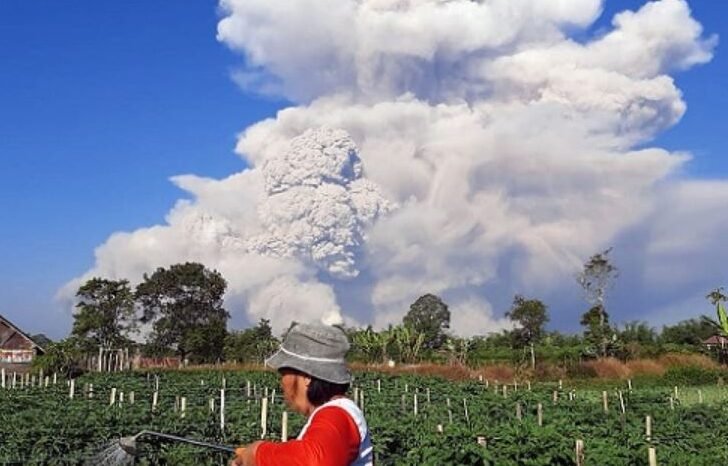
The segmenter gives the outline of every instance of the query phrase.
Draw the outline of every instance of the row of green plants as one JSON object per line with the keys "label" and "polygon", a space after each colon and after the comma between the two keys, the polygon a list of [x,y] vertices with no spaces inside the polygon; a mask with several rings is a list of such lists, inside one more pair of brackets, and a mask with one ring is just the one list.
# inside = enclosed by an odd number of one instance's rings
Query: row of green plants
{"label": "row of green plants", "polygon": [[[675,379],[663,386],[635,383],[631,392],[624,383],[609,388],[609,412],[604,412],[600,390],[576,389],[567,384],[533,384],[529,391],[524,384],[506,386],[506,394],[494,380],[453,382],[433,377],[385,375],[373,372],[359,372],[354,385],[364,408],[374,441],[377,465],[574,465],[574,442],[583,439],[587,464],[612,465],[647,465],[647,447],[656,447],[660,465],[683,465],[728,464],[728,405],[724,388],[713,385],[710,403],[682,402],[698,388],[680,388],[680,395],[672,400]],[[230,445],[246,443],[261,437],[260,414],[262,397],[277,389],[277,375],[267,372],[243,372],[188,371],[180,372],[85,375],[75,380],[75,399],[69,399],[69,388],[64,382],[54,386],[0,391],[0,464],[85,464],[120,437],[146,430],[155,430]],[[136,464],[225,465],[226,456],[197,448],[146,441]],[[280,436],[282,412],[286,409],[278,393],[269,407],[265,438],[277,441]],[[220,428],[220,388],[226,386],[225,429]],[[289,437],[295,434],[305,420],[292,413],[289,419]],[[645,418],[648,414],[654,420],[651,438],[645,436]],[[159,389],[158,408],[152,409],[153,391]],[[111,388],[118,389],[114,405],[110,405]],[[180,398],[186,397],[186,410],[182,417]],[[618,390],[622,395],[626,412],[621,412]],[[542,426],[538,424],[539,403],[543,414]],[[93,398],[87,397],[89,384],[93,384]],[[129,400],[131,391],[136,395],[134,405]],[[124,403],[119,403],[121,391],[125,393]]]}

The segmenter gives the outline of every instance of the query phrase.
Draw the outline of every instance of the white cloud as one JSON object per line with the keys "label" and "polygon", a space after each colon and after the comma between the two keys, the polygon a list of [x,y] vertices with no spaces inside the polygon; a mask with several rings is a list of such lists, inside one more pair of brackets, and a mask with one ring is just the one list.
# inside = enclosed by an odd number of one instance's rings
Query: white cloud
{"label": "white cloud", "polygon": [[[236,79],[249,89],[278,94],[301,103],[244,130],[235,149],[252,168],[219,181],[187,175],[173,179],[194,198],[179,203],[168,216],[166,225],[113,235],[97,251],[97,265],[86,274],[138,277],[150,268],[184,260],[199,260],[222,271],[230,282],[228,302],[244,308],[249,318],[269,317],[280,328],[292,320],[319,318],[387,324],[399,320],[411,302],[425,292],[447,295],[453,310],[453,327],[461,333],[505,328],[492,304],[515,292],[548,291],[550,295],[573,295],[573,274],[590,254],[637,234],[652,238],[628,265],[646,271],[643,293],[659,293],[677,258],[676,251],[691,251],[698,268],[728,220],[719,214],[701,228],[702,244],[683,225],[715,206],[714,191],[724,190],[700,181],[680,182],[678,174],[690,155],[648,146],[653,136],[677,123],[687,108],[670,74],[709,61],[717,39],[705,36],[683,0],[660,0],[614,17],[611,30],[589,37],[589,29],[603,9],[600,0],[337,0],[272,1],[268,0],[222,0],[218,39],[246,57]],[[580,29],[583,41],[569,36]],[[684,295],[695,295],[697,282]],[[356,288],[356,299],[346,294]]]}

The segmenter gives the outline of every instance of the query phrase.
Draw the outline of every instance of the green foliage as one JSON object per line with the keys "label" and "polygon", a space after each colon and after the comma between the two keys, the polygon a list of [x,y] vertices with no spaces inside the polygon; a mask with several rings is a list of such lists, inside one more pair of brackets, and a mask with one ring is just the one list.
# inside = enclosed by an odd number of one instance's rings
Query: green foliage
{"label": "green foliage", "polygon": [[540,341],[544,332],[544,326],[549,320],[546,304],[536,299],[527,299],[519,295],[515,295],[511,309],[505,315],[520,326],[512,332],[516,347],[522,347]]}
{"label": "green foliage", "polygon": [[703,341],[711,336],[715,333],[714,327],[704,319],[688,319],[680,322],[674,325],[664,327],[660,338],[661,344],[688,345],[699,346]]}
{"label": "green foliage", "polygon": [[110,280],[99,278],[92,278],[83,284],[76,293],[77,302],[72,331],[72,335],[76,336],[87,343],[89,347],[103,346],[108,348],[128,345],[129,341],[127,337],[128,333],[135,328],[134,303],[133,293],[127,280]]}
{"label": "green foliage", "polygon": [[[673,411],[669,406],[672,384],[647,386],[638,381],[630,393],[623,385],[592,389],[578,388],[572,400],[566,393],[574,387],[563,387],[556,404],[551,399],[556,384],[534,384],[530,392],[520,385],[518,391],[509,389],[507,398],[490,386],[472,381],[450,382],[439,378],[356,373],[356,386],[366,392],[365,410],[378,465],[541,466],[574,465],[574,440],[584,440],[586,464],[613,466],[646,464],[648,446],[656,446],[661,466],[700,466],[708,464],[728,464],[728,405],[725,400],[726,387],[709,387],[714,393],[711,403],[687,403],[689,390],[683,389]],[[234,446],[260,439],[260,401],[267,388],[270,394],[280,381],[274,372],[244,372],[187,371],[159,373],[159,403],[155,411],[151,409],[152,393],[157,389],[154,374],[87,374],[75,380],[76,396],[70,400],[65,382],[50,387],[0,390],[0,464],[101,464],[88,461],[120,438],[147,429],[225,445]],[[208,466],[228,464],[229,456],[208,450],[146,438],[139,441],[140,455],[134,463],[141,466],[151,465]],[[278,395],[269,406],[266,440],[279,440],[282,412],[287,409]],[[219,396],[223,376],[226,380],[226,426],[220,430]],[[306,419],[289,411],[289,437],[295,436]],[[644,416],[651,415],[655,421],[651,439],[644,438]],[[602,412],[601,390],[607,390],[611,401],[609,413]],[[627,413],[620,413],[615,389],[622,389]],[[536,424],[537,404],[543,405],[543,426]],[[83,387],[94,384],[94,398],[86,397]],[[185,417],[181,416],[179,397],[187,398]],[[111,388],[117,388],[116,404],[109,405]],[[412,413],[415,393],[419,401],[419,414]],[[516,402],[522,407],[522,420],[515,417]],[[245,388],[249,381],[254,388],[248,397]],[[135,392],[136,403],[130,404],[129,393]],[[126,395],[123,403],[118,402],[122,390]],[[208,408],[212,398],[215,409]]]}
{"label": "green foliage", "polygon": [[85,352],[84,343],[80,338],[72,336],[71,337],[49,344],[44,347],[45,353],[34,358],[32,364],[33,370],[41,370],[47,374],[55,372],[63,376],[70,376],[80,374],[81,370],[78,364]]}
{"label": "green foliage", "polygon": [[614,355],[616,349],[615,345],[616,341],[616,331],[610,326],[608,314],[601,305],[595,305],[581,317],[580,324],[585,327],[584,334],[584,340],[591,348],[592,353],[603,357]]}
{"label": "green foliage", "polygon": [[242,363],[262,363],[266,357],[270,355],[279,345],[279,341],[273,335],[269,319],[261,319],[255,327],[239,331],[230,332],[225,339],[224,355],[227,361],[236,361]]}
{"label": "green foliage", "polygon": [[669,368],[666,372],[663,379],[667,384],[678,385],[700,385],[715,384],[722,377],[726,377],[726,372],[722,370],[716,369],[705,368],[698,366],[681,366]]}
{"label": "green foliage", "polygon": [[411,306],[403,321],[404,326],[408,327],[416,332],[424,335],[424,347],[430,349],[439,349],[444,343],[447,337],[446,331],[450,326],[450,320],[451,316],[447,305],[438,296],[431,294],[425,294],[417,299]]}
{"label": "green foliage", "polygon": [[144,322],[152,322],[153,328],[151,343],[158,348],[170,348],[183,358],[189,357],[196,362],[214,362],[222,358],[225,338],[228,313],[223,307],[223,297],[227,284],[220,272],[208,270],[200,263],[173,264],[169,269],[159,268],[150,276],[145,274],[143,282],[137,286],[135,297],[142,310]]}

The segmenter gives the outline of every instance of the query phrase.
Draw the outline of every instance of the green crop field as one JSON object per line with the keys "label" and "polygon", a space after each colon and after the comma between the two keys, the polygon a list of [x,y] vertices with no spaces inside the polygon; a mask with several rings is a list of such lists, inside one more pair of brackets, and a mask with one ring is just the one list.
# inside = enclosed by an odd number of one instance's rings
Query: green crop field
{"label": "green crop field", "polygon": [[[377,465],[577,465],[576,441],[583,443],[583,465],[648,465],[649,448],[654,448],[658,465],[728,465],[728,391],[721,386],[679,387],[676,398],[674,386],[628,387],[626,383],[617,383],[606,390],[577,388],[555,384],[498,384],[494,381],[449,382],[438,378],[357,373],[352,392],[365,411],[372,432]],[[0,393],[0,464],[99,464],[96,454],[122,437],[144,430],[154,430],[232,446],[262,438],[280,440],[284,408],[274,373],[192,371],[159,373],[88,374],[73,381],[73,398],[69,381],[59,379],[55,385],[36,382],[32,387],[8,384]],[[191,446],[150,441],[142,443],[136,464],[224,465],[228,456]],[[288,416],[288,435],[293,438],[305,420],[292,412]],[[261,424],[263,404],[267,405],[265,425]],[[646,417],[650,417],[651,433],[646,432]],[[224,383],[224,414],[220,410]]]}

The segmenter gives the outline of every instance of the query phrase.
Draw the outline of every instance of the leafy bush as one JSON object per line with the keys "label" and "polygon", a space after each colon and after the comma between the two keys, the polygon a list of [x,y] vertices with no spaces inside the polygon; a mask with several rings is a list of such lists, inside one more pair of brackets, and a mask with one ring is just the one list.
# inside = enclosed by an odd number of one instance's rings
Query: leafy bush
{"label": "leafy bush", "polygon": [[676,385],[704,385],[717,383],[719,378],[726,376],[726,371],[718,369],[711,369],[698,366],[683,366],[679,367],[672,367],[667,370],[664,376],[664,382]]}

